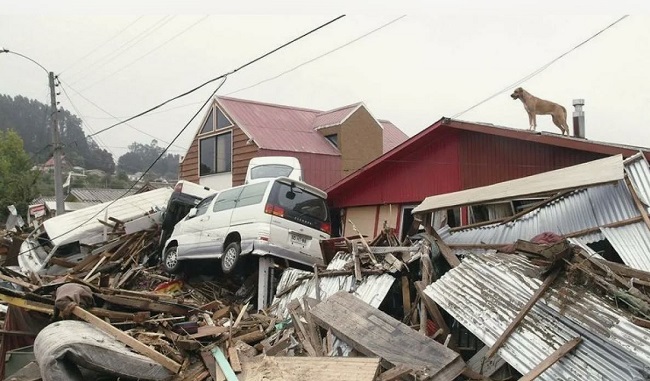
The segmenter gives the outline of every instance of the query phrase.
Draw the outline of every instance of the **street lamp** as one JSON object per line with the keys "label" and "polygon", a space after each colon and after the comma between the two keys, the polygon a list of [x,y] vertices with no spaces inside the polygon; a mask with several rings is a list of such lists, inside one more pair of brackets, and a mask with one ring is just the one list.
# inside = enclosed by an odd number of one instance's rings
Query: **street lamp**
{"label": "street lamp", "polygon": [[16,55],[30,61],[38,66],[48,74],[50,92],[51,108],[53,110],[51,117],[54,157],[54,176],[56,204],[56,211],[57,215],[62,215],[65,211],[64,206],[62,180],[61,150],[59,126],[58,123],[58,112],[56,100],[55,83],[55,76],[53,72],[49,71],[39,63],[31,58],[19,53],[5,49],[1,49],[0,53],[6,53]]}

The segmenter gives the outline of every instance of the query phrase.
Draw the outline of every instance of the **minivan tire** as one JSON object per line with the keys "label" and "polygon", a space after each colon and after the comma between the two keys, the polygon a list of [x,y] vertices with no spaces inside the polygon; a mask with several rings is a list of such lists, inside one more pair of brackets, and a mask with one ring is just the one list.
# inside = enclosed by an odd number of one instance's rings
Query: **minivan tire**
{"label": "minivan tire", "polygon": [[224,274],[229,274],[233,272],[239,261],[241,250],[240,244],[237,242],[231,242],[226,248],[221,258],[221,268]]}
{"label": "minivan tire", "polygon": [[182,263],[178,259],[177,246],[169,246],[165,251],[162,258],[162,264],[165,271],[174,274],[181,272]]}

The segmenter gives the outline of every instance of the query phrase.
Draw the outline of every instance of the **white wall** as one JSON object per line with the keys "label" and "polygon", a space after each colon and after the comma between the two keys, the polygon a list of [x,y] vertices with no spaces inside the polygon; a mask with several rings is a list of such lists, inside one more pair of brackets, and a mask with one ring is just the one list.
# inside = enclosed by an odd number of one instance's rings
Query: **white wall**
{"label": "white wall", "polygon": [[199,182],[200,185],[206,186],[216,190],[221,190],[233,187],[232,186],[232,171],[227,173],[223,173],[211,175],[203,176],[200,177]]}

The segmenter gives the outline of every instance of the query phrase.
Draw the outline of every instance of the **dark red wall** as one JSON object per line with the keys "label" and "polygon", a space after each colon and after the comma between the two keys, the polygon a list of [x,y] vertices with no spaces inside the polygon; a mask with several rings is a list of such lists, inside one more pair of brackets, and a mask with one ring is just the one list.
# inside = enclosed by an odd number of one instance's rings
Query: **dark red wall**
{"label": "dark red wall", "polygon": [[461,180],[463,189],[479,187],[566,167],[602,158],[606,155],[509,138],[485,134],[479,134],[468,131],[459,131]]}
{"label": "dark red wall", "polygon": [[300,162],[303,173],[303,180],[309,184],[323,190],[335,183],[343,177],[341,165],[341,160],[340,156],[327,155],[287,151],[281,151],[261,149],[256,156],[287,156],[296,157]]}

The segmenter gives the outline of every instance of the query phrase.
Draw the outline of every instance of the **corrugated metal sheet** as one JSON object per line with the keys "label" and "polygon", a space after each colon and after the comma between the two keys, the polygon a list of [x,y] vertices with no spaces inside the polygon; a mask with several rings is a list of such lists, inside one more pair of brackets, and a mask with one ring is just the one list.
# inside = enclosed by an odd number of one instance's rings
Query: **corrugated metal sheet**
{"label": "corrugated metal sheet", "polygon": [[[533,307],[497,353],[523,375],[548,357],[551,353],[573,337],[581,336],[583,340],[576,348],[539,376],[538,380],[616,380],[644,380],[650,377],[650,331],[633,324],[625,317],[626,313],[616,309],[588,290],[577,286],[567,286],[561,280]],[[492,345],[542,282],[531,275],[540,271],[523,257],[517,255],[488,253],[481,255],[471,255],[458,266],[426,289],[425,293],[488,346]]]}
{"label": "corrugated metal sheet", "polygon": [[650,231],[643,221],[634,224],[613,228],[601,228],[603,234],[619,255],[625,264],[636,269],[650,271]]}
{"label": "corrugated metal sheet", "polygon": [[92,202],[96,203],[109,202],[125,196],[129,196],[135,194],[137,190],[133,189],[127,191],[126,189],[90,188],[72,188],[68,197],[72,196],[78,202]]}
{"label": "corrugated metal sheet", "polygon": [[152,210],[160,210],[165,208],[172,193],[172,188],[162,188],[126,197],[119,199],[112,204],[108,203],[99,204],[51,218],[45,221],[43,225],[51,240],[56,245],[71,242],[84,238],[92,236],[103,231],[104,227],[98,220],[104,220],[105,216],[112,217],[125,222],[144,215]]}
{"label": "corrugated metal sheet", "polygon": [[[365,276],[360,284],[356,287],[356,280],[354,276],[323,277],[319,278],[320,299],[324,300],[339,291],[353,292],[358,297],[365,302],[376,308],[378,308],[396,279],[388,274]],[[271,310],[277,317],[287,318],[289,315],[287,306],[293,299],[301,299],[306,296],[312,298],[316,298],[316,290],[315,283],[313,279],[303,280],[301,285],[295,289],[279,298],[274,299]],[[287,269],[283,273],[278,285],[277,290],[279,292],[291,285],[296,283],[297,279],[303,276],[311,274],[307,272],[295,269]],[[349,262],[352,258],[351,254],[338,253],[327,267],[327,270],[342,270],[345,264]]]}
{"label": "corrugated metal sheet", "polygon": [[316,129],[340,124],[358,107],[363,104],[359,102],[354,104],[349,105],[339,108],[321,113],[317,115],[312,124],[312,128]]}
{"label": "corrugated metal sheet", "polygon": [[[445,241],[452,244],[472,244],[476,243],[497,244],[508,244],[520,239],[528,240],[543,232],[554,232],[558,234],[568,234],[640,216],[623,181],[616,184],[603,185],[573,192],[566,196],[558,199],[528,213],[509,223],[489,225],[457,231],[445,237]],[[577,238],[583,242],[590,243],[602,240],[604,236],[597,231]]]}
{"label": "corrugated metal sheet", "polygon": [[626,171],[640,199],[646,206],[650,206],[650,167],[645,157],[641,154],[637,154],[626,161]]}

